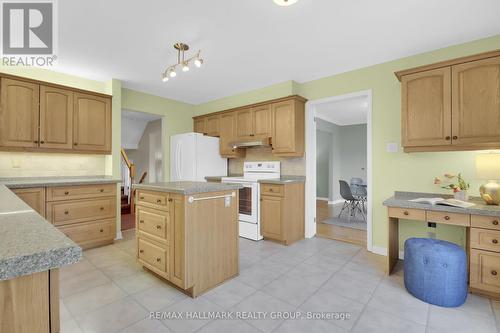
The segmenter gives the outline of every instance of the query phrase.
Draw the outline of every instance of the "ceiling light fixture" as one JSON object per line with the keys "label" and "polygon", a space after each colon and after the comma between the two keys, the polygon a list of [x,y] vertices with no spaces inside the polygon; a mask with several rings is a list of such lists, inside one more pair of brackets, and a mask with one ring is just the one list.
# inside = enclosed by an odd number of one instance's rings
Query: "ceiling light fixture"
{"label": "ceiling light fixture", "polygon": [[185,53],[189,48],[188,44],[180,43],[175,43],[174,48],[178,51],[177,63],[173,65],[168,67],[165,71],[162,76],[162,82],[168,82],[169,78],[173,78],[177,76],[176,68],[179,66],[183,72],[188,72],[190,69],[189,65],[192,61],[197,68],[201,67],[204,61],[201,57],[201,50],[198,51],[195,56],[191,57],[192,58],[185,59]]}
{"label": "ceiling light fixture", "polygon": [[280,6],[290,6],[296,3],[299,0],[274,0],[274,3]]}

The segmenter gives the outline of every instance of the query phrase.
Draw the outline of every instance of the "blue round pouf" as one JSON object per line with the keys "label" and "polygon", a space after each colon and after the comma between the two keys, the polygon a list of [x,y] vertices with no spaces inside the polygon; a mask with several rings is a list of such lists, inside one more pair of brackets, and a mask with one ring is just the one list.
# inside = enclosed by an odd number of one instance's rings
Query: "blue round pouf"
{"label": "blue round pouf", "polygon": [[405,241],[404,252],[404,280],[405,286],[409,293],[425,302],[444,307],[457,307],[463,304],[467,297],[468,288],[467,283],[467,257],[465,251],[458,245],[445,241],[426,238],[410,238]]}

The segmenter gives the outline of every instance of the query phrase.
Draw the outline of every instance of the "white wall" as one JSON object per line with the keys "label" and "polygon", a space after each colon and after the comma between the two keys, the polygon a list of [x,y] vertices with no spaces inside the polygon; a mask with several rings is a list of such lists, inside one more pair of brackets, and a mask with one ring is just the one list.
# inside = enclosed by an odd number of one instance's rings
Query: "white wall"
{"label": "white wall", "polygon": [[141,138],[148,123],[148,121],[143,119],[134,119],[122,117],[121,128],[121,143],[123,148],[127,150],[128,149],[138,149],[138,145]]}

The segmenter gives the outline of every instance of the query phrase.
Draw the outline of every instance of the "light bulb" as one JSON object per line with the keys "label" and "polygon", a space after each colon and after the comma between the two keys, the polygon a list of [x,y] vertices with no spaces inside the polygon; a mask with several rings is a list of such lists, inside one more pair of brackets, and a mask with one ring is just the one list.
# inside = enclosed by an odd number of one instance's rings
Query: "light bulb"
{"label": "light bulb", "polygon": [[203,63],[203,59],[201,58],[196,58],[194,61],[195,66],[199,68],[201,67]]}
{"label": "light bulb", "polygon": [[169,71],[169,75],[172,79],[173,78],[177,76],[177,72],[176,74],[175,69],[171,68]]}
{"label": "light bulb", "polygon": [[165,72],[162,76],[162,80],[163,82],[167,82],[169,79],[167,74]]}
{"label": "light bulb", "polygon": [[182,71],[185,72],[189,71],[190,69],[187,62],[183,63],[182,67]]}

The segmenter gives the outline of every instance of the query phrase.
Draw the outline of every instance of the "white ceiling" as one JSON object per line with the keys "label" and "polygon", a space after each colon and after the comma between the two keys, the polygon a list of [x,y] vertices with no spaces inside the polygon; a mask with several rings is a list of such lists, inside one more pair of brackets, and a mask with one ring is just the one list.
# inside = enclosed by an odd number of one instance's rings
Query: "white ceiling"
{"label": "white ceiling", "polygon": [[[188,0],[139,1],[125,0],[59,0],[59,32],[58,71],[100,80],[120,79],[125,87],[195,104],[290,80],[302,82],[493,35],[500,34],[500,0],[441,0],[437,1],[407,0],[301,0],[291,7],[279,7],[271,0],[218,0],[210,1]],[[161,82],[160,75],[165,68],[177,60],[172,44],[178,41],[187,42],[193,50],[202,49],[205,60],[204,67],[184,73],[166,83]]]}
{"label": "white ceiling", "polygon": [[321,104],[316,107],[316,116],[321,119],[342,126],[368,123],[367,122],[368,101],[366,96],[357,97]]}
{"label": "white ceiling", "polygon": [[121,116],[123,118],[127,118],[133,120],[140,120],[145,121],[147,122],[157,120],[162,118],[159,115],[151,114],[143,112],[131,111],[133,110],[122,109]]}

